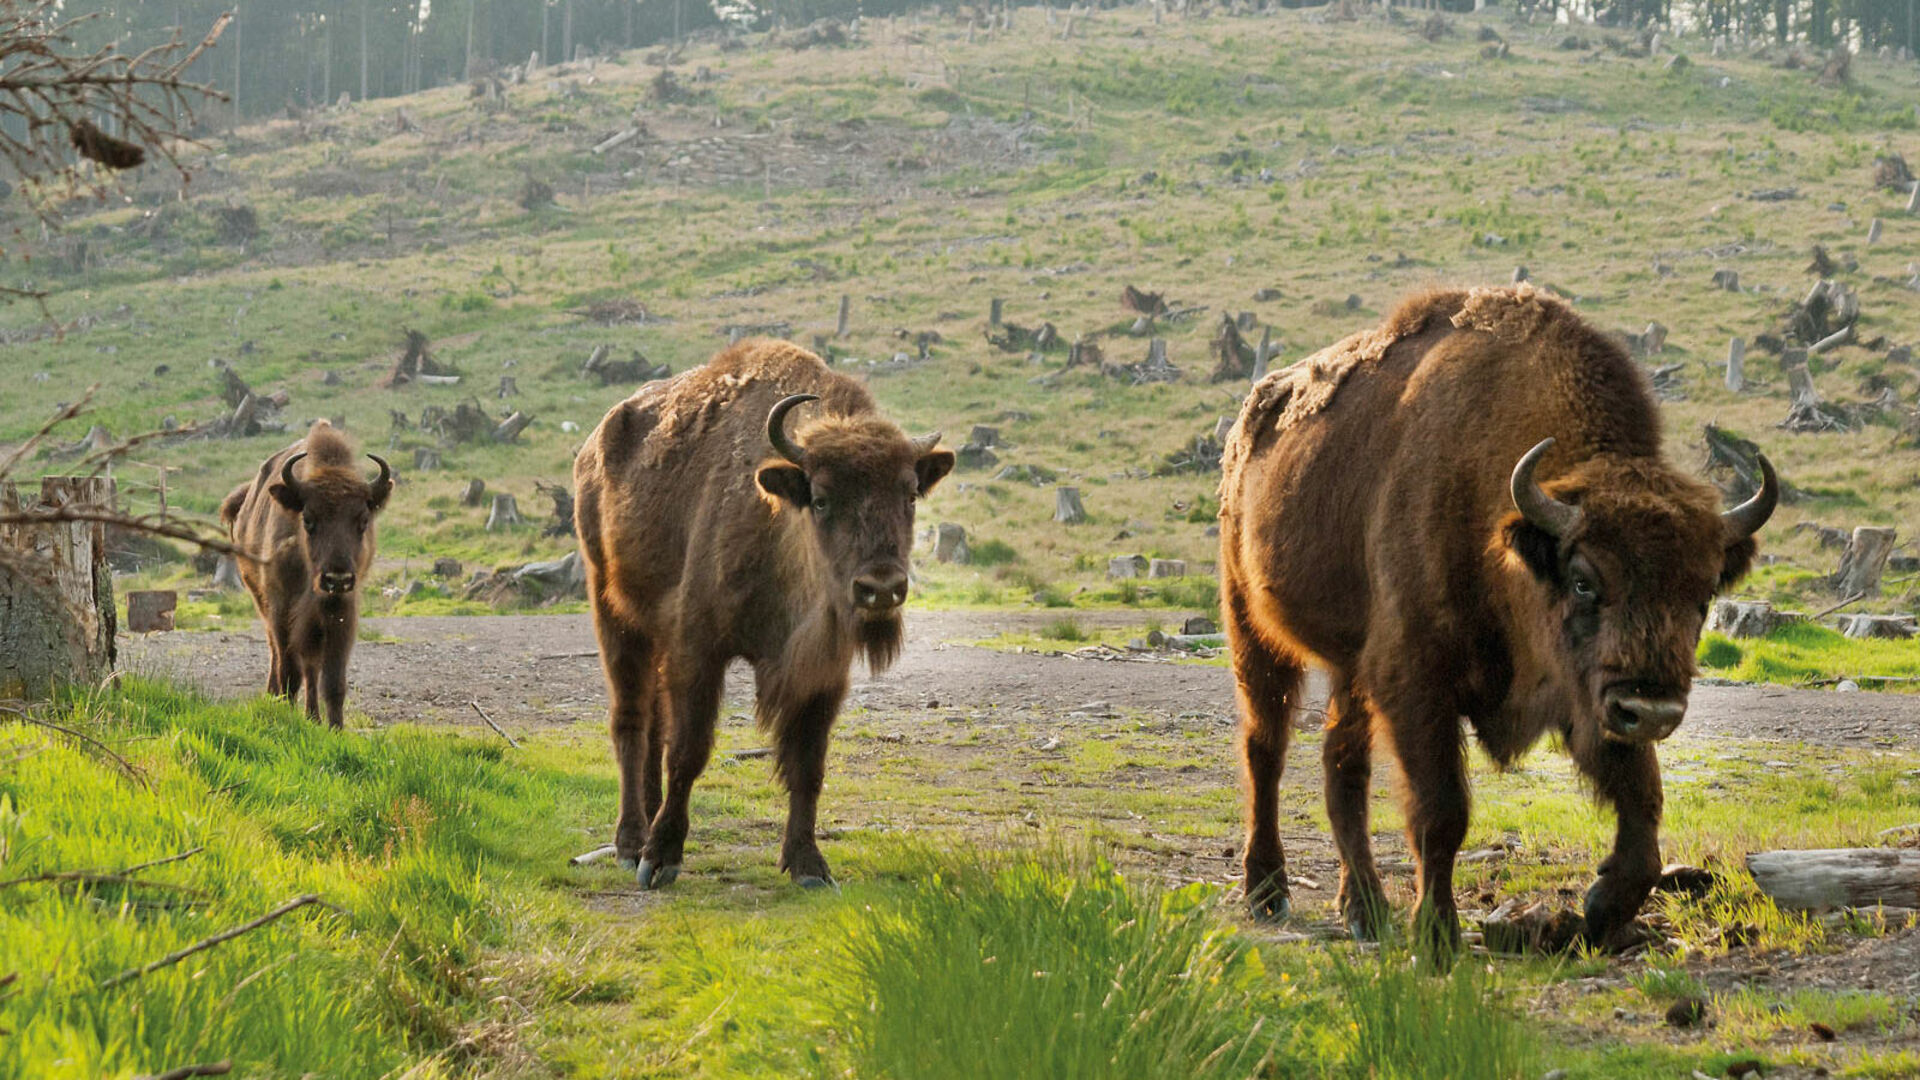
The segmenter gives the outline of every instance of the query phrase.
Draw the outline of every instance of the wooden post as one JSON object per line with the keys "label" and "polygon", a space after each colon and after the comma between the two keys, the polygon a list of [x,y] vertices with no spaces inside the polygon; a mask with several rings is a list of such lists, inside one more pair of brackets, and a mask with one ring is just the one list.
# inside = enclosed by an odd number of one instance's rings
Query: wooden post
{"label": "wooden post", "polygon": [[1854,529],[1837,571],[1830,580],[1830,587],[1837,596],[1879,596],[1881,575],[1891,553],[1896,536],[1895,528],[1862,526]]}
{"label": "wooden post", "polygon": [[850,295],[842,294],[839,299],[838,317],[837,322],[836,338],[844,339],[848,336],[850,316]]}
{"label": "wooden post", "polygon": [[1730,338],[1726,362],[1725,383],[1728,389],[1737,393],[1744,389],[1744,375],[1743,368],[1745,344],[1744,338],[1737,336]]}
{"label": "wooden post", "polygon": [[[94,521],[0,524],[0,695],[41,699],[62,683],[95,684],[114,668],[116,620],[111,573],[106,561],[105,525]],[[43,480],[39,503],[24,506],[13,483],[0,481],[0,517],[30,516],[70,505],[109,510],[115,498],[112,480],[89,477],[50,477]]]}

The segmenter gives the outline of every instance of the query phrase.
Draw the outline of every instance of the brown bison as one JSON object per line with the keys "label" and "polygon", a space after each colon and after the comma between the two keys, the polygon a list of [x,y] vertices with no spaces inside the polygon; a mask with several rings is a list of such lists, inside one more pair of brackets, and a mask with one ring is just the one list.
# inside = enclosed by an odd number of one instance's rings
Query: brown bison
{"label": "brown bison", "polygon": [[[850,661],[860,653],[874,672],[888,667],[900,648],[915,503],[954,467],[954,452],[937,448],[938,434],[911,439],[880,415],[868,390],[785,341],[750,340],[673,379],[649,384],[609,411],[575,460],[576,524],[610,698],[610,728],[622,782],[615,845],[643,888],[664,887],[680,872],[691,788],[710,757],[726,666],[737,656],[753,665],[759,724],[773,734],[775,769],[789,790],[789,815],[779,865],[803,886],[829,885],[832,876],[814,838],[829,733],[849,684]],[[810,417],[788,434],[787,416],[810,401]]]}
{"label": "brown bison", "polygon": [[365,577],[375,552],[374,517],[385,505],[393,487],[390,466],[376,455],[368,455],[379,467],[378,477],[369,483],[357,470],[355,451],[339,431],[323,420],[315,423],[306,437],[266,460],[253,480],[236,488],[224,501],[220,512],[235,546],[253,557],[240,562],[240,572],[265,626],[270,653],[267,690],[293,700],[304,684],[308,716],[319,719],[319,701],[324,699],[329,725],[342,728],[347,664],[355,640],[358,614],[357,586]]}
{"label": "brown bison", "polygon": [[1779,487],[1763,458],[1764,485],[1749,501],[1722,513],[1716,493],[1663,460],[1659,417],[1646,378],[1620,347],[1557,300],[1524,287],[1434,292],[1411,299],[1385,321],[1256,384],[1226,444],[1221,491],[1223,607],[1237,683],[1247,814],[1245,889],[1255,917],[1284,917],[1289,893],[1276,816],[1277,788],[1305,663],[1324,664],[1332,684],[1323,751],[1325,800],[1342,869],[1338,905],[1355,936],[1376,936],[1387,906],[1368,840],[1369,753],[1379,729],[1402,765],[1410,846],[1419,863],[1415,927],[1440,956],[1450,955],[1459,935],[1451,881],[1469,810],[1462,717],[1494,760],[1506,765],[1551,731],[1617,815],[1617,842],[1585,899],[1585,935],[1595,944],[1620,944],[1662,869],[1657,833],[1663,798],[1655,746],[1682,721],[1695,668],[1695,650],[1711,598],[1747,573]]}

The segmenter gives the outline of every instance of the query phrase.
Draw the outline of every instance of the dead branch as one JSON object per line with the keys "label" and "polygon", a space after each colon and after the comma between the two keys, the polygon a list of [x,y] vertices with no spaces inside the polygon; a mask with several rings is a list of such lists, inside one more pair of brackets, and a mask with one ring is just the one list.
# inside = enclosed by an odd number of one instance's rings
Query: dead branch
{"label": "dead branch", "polygon": [[45,873],[0,881],[0,889],[29,884],[73,882],[88,885],[118,885],[156,889],[186,894],[202,898],[209,896],[202,890],[184,885],[133,878],[123,873],[106,873],[87,870],[74,870]]}
{"label": "dead branch", "polygon": [[519,748],[519,744],[514,738],[498,725],[476,701],[469,701],[470,705],[490,727],[504,739],[513,748]]}
{"label": "dead branch", "polygon": [[100,989],[110,989],[177,963],[192,955],[209,949],[271,923],[299,908],[325,902],[316,894],[305,894],[289,901],[257,918],[209,937],[140,967],[124,971],[102,982]]}
{"label": "dead branch", "polygon": [[1810,616],[1808,621],[1816,621],[1841,609],[1865,598],[1867,594],[1863,592],[1855,592],[1844,599]]}
{"label": "dead branch", "polygon": [[59,733],[92,746],[113,760],[130,779],[143,788],[149,787],[142,773],[129,761],[104,743],[82,732],[34,716],[19,702],[0,702],[0,713],[8,714],[27,724]]}

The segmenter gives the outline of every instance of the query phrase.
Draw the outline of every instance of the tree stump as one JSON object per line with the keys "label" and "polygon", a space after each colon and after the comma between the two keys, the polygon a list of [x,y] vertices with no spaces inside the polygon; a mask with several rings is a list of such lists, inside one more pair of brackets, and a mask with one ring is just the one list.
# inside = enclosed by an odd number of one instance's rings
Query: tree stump
{"label": "tree stump", "polygon": [[999,432],[997,428],[985,425],[972,425],[972,427],[966,442],[981,447],[997,447],[1002,445],[999,441]]}
{"label": "tree stump", "polygon": [[1149,562],[1143,555],[1133,555],[1110,558],[1106,575],[1109,580],[1133,579],[1144,576],[1148,568]]}
{"label": "tree stump", "polygon": [[1896,529],[1888,527],[1861,526],[1854,529],[1837,570],[1830,580],[1830,587],[1835,594],[1843,597],[1858,595],[1869,597],[1878,596],[1880,592],[1880,578],[1896,539]]}
{"label": "tree stump", "polygon": [[497,394],[498,398],[503,400],[511,396],[517,396],[519,392],[515,378],[511,376],[502,376]]}
{"label": "tree stump", "polygon": [[519,526],[524,523],[518,511],[515,497],[507,493],[496,493],[493,497],[490,511],[484,530],[490,532]]}
{"label": "tree stump", "polygon": [[1863,848],[1764,852],[1749,854],[1746,864],[1760,890],[1786,910],[1822,911],[1845,907],[1856,908],[1877,906],[1920,907],[1920,850]]}
{"label": "tree stump", "polygon": [[999,329],[1002,324],[1004,302],[1002,298],[990,298],[989,327],[993,329]]}
{"label": "tree stump", "polygon": [[462,496],[462,505],[469,507],[479,507],[484,500],[486,492],[486,483],[481,479],[475,478],[470,480]]}
{"label": "tree stump", "polygon": [[937,561],[944,563],[966,564],[970,562],[970,552],[964,528],[960,525],[949,523],[941,523],[936,528],[935,557]]}
{"label": "tree stump", "polygon": [[128,630],[135,633],[166,632],[174,629],[174,619],[177,606],[177,592],[170,590],[131,591],[127,596]]}
{"label": "tree stump", "polygon": [[213,585],[218,589],[230,591],[238,591],[245,588],[244,582],[239,573],[236,559],[230,555],[221,555],[216,563],[212,576]]}
{"label": "tree stump", "polygon": [[1184,560],[1155,558],[1150,561],[1148,569],[1148,577],[1152,579],[1175,578],[1187,576],[1187,565]]}
{"label": "tree stump", "polygon": [[497,425],[492,432],[493,441],[502,443],[514,441],[517,437],[533,420],[533,416],[516,410]]}
{"label": "tree stump", "polygon": [[1744,390],[1744,362],[1745,342],[1743,337],[1735,336],[1730,339],[1726,360],[1725,383],[1728,389],[1737,393]]}
{"label": "tree stump", "polygon": [[1767,636],[1784,623],[1791,621],[1786,614],[1775,610],[1770,603],[1763,601],[1746,601],[1730,599],[1720,599],[1715,602],[1707,627],[1731,638],[1759,638]]}
{"label": "tree stump", "polygon": [[844,339],[849,335],[850,312],[850,295],[842,294],[839,299],[839,304],[837,320],[836,338]]}
{"label": "tree stump", "polygon": [[1840,617],[1840,628],[1844,636],[1851,639],[1908,639],[1914,637],[1916,632],[1916,617],[1912,614],[1857,614]]}
{"label": "tree stump", "polygon": [[436,470],[441,467],[441,453],[436,449],[419,447],[414,450],[414,468],[419,471]]}
{"label": "tree stump", "polygon": [[443,556],[435,559],[433,566],[434,575],[443,578],[454,578],[460,576],[463,568],[459,560],[449,557]]}
{"label": "tree stump", "polygon": [[1715,287],[1730,292],[1740,292],[1738,271],[1728,269],[1721,269],[1714,272],[1710,283]]}
{"label": "tree stump", "polygon": [[[96,522],[50,521],[0,525],[0,697],[44,698],[61,684],[96,684],[114,668],[116,616],[104,525]],[[113,480],[87,477],[50,477],[43,480],[39,502],[24,505],[14,484],[0,480],[0,517],[49,515],[66,506],[111,509],[115,497]]]}
{"label": "tree stump", "polygon": [[1077,487],[1069,486],[1056,487],[1056,507],[1053,517],[1054,522],[1070,525],[1084,523],[1088,517],[1081,500]]}

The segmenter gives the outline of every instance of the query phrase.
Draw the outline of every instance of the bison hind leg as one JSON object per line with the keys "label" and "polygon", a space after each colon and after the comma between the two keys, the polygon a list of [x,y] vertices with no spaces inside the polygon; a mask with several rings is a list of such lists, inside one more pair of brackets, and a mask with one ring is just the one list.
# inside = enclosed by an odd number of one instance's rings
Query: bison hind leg
{"label": "bison hind leg", "polygon": [[1282,921],[1290,914],[1289,887],[1277,818],[1279,789],[1291,728],[1292,713],[1297,706],[1305,670],[1299,659],[1267,647],[1240,617],[1229,620],[1229,634],[1240,714],[1239,745],[1243,766],[1243,784],[1246,802],[1245,893],[1251,916],[1262,921]]}
{"label": "bison hind leg", "polygon": [[1369,824],[1373,714],[1343,673],[1335,671],[1322,752],[1326,809],[1342,869],[1337,904],[1349,932],[1356,940],[1377,941],[1390,923],[1390,910],[1373,855]]}

